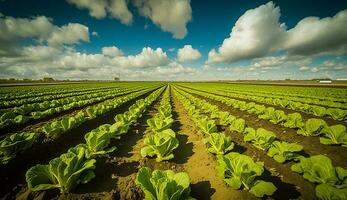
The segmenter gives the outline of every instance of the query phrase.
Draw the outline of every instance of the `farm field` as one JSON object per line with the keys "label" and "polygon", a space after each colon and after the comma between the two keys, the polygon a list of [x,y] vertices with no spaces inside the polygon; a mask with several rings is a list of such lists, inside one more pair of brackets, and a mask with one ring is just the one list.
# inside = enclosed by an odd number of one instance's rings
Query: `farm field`
{"label": "farm field", "polygon": [[14,86],[0,87],[0,198],[5,199],[212,199],[347,199],[347,88],[240,84],[196,82],[100,82],[51,85]]}

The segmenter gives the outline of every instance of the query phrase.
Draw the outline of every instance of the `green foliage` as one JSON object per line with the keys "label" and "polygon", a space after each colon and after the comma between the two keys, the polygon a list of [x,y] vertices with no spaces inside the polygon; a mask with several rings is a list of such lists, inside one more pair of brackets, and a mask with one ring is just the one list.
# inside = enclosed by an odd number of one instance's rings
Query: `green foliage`
{"label": "green foliage", "polygon": [[278,141],[274,141],[268,151],[267,155],[274,158],[277,162],[282,163],[289,160],[296,160],[299,155],[296,153],[303,150],[303,148],[301,145],[294,143],[289,143],[282,141],[283,142]]}
{"label": "green foliage", "polygon": [[217,127],[214,121],[215,120],[210,120],[207,118],[203,118],[199,119],[197,123],[198,123],[199,128],[206,134],[210,134],[216,132],[217,132]]}
{"label": "green foliage", "polygon": [[187,173],[183,172],[175,173],[170,170],[160,171],[162,170],[156,170],[152,171],[150,168],[144,167],[139,170],[139,171],[136,177],[135,183],[141,188],[145,195],[145,200],[195,200],[190,195],[190,179]]}
{"label": "green foliage", "polygon": [[320,138],[320,142],[323,144],[329,145],[334,144],[343,144],[341,145],[347,146],[347,136],[346,127],[343,125],[335,125],[331,126],[327,126],[323,129],[322,130],[322,135]]}
{"label": "green foliage", "polygon": [[148,134],[145,139],[144,142],[146,146],[141,149],[141,154],[143,157],[150,156],[150,157],[157,156],[156,161],[159,162],[165,160],[169,160],[175,157],[174,156],[172,152],[172,151],[178,147],[179,143],[174,132],[170,129],[166,129],[166,130],[152,134]]}
{"label": "green foliage", "polygon": [[325,121],[321,119],[317,119],[313,118],[312,119],[308,119],[305,123],[305,125],[301,129],[297,131],[297,133],[306,136],[317,136],[321,134],[321,132],[327,125]]}
{"label": "green foliage", "polygon": [[222,155],[226,153],[234,148],[234,144],[231,139],[231,138],[227,136],[226,137],[224,133],[211,133],[208,137],[203,140],[205,144],[206,144],[209,146],[207,150],[211,153],[219,155]]}
{"label": "green foliage", "polygon": [[218,165],[217,169],[219,174],[223,177],[224,181],[234,189],[239,189],[243,186],[244,188],[248,190],[257,197],[262,197],[266,195],[271,195],[278,189],[270,182],[266,182],[261,180],[257,180],[259,176],[263,173],[264,169],[263,167],[263,163],[259,162],[254,162],[251,157],[237,153],[233,152],[223,156],[219,155],[218,158]]}
{"label": "green foliage", "polygon": [[229,112],[223,112],[219,111],[217,112],[213,112],[210,117],[212,118],[219,119],[219,123],[224,126],[228,126],[229,125],[235,120],[236,120],[236,117],[229,114]]}
{"label": "green foliage", "polygon": [[151,128],[154,132],[160,132],[166,129],[170,128],[174,120],[173,120],[170,115],[169,117],[162,118],[160,117],[154,117],[150,119],[147,120],[147,123]]}
{"label": "green foliage", "polygon": [[344,110],[336,108],[329,108],[328,107],[327,112],[333,119],[341,121],[345,119],[346,119],[347,115],[347,110]]}
{"label": "green foliage", "polygon": [[28,133],[24,132],[22,133],[16,133],[8,136],[4,138],[4,139],[0,141],[0,164],[5,164],[9,162],[11,160],[16,157],[17,154],[31,147],[36,138],[36,134],[34,133]]}
{"label": "green foliage", "polygon": [[269,131],[266,130],[262,128],[258,128],[257,130],[251,129],[247,129],[247,132],[244,137],[244,141],[252,143],[254,146],[260,149],[265,150],[269,149],[276,138],[276,136],[273,132]]}
{"label": "green foliage", "polygon": [[55,188],[59,188],[62,193],[67,193],[79,184],[81,183],[83,184],[88,182],[95,177],[93,170],[95,167],[95,159],[88,159],[85,157],[86,149],[80,145],[76,147],[72,148],[66,153],[61,155],[61,156],[50,161],[48,165],[43,165],[39,164],[29,169],[26,174],[26,181],[30,190],[35,191],[51,189]]}
{"label": "green foliage", "polygon": [[327,157],[323,155],[315,155],[317,156],[312,156],[308,158],[300,157],[300,162],[296,164],[292,165],[291,169],[296,172],[303,174],[303,177],[311,182],[319,184],[316,188],[316,196],[321,199],[327,200],[330,199],[334,200],[339,199],[344,199],[347,195],[347,170],[340,167],[333,167],[331,160]]}
{"label": "green foliage", "polygon": [[111,125],[107,124],[104,124],[93,130],[85,135],[85,142],[86,140],[85,148],[87,149],[86,153],[86,157],[88,158],[92,158],[98,155],[103,155],[112,152],[117,149],[115,146],[108,148],[109,145],[113,134],[110,130]]}
{"label": "green foliage", "polygon": [[243,133],[246,127],[246,123],[244,119],[240,118],[239,118],[235,120],[234,120],[229,127],[231,131],[235,131],[239,133]]}
{"label": "green foliage", "polygon": [[283,112],[285,111],[280,110],[276,110],[271,114],[270,119],[269,121],[274,124],[278,124],[282,122],[286,121],[287,117],[285,113]]}
{"label": "green foliage", "polygon": [[301,114],[297,113],[291,113],[290,115],[289,113],[286,121],[283,125],[288,128],[301,128],[305,125],[304,124]]}

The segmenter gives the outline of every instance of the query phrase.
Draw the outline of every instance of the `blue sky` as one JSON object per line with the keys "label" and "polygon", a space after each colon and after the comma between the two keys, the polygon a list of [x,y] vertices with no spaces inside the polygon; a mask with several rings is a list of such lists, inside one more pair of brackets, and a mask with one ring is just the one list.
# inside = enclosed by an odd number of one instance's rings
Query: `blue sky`
{"label": "blue sky", "polygon": [[[146,0],[141,5],[135,0],[102,0],[105,4],[105,16],[96,17],[89,11],[101,5],[92,5],[86,0],[53,1],[35,0],[20,1],[16,0],[0,1],[0,11],[2,15],[0,23],[0,34],[6,35],[0,38],[0,44],[6,47],[0,55],[0,78],[39,78],[43,76],[51,76],[57,78],[73,78],[108,79],[114,74],[119,71],[124,75],[123,79],[134,80],[149,80],[153,79],[186,80],[192,78],[198,80],[237,79],[278,79],[291,78],[304,79],[321,77],[340,78],[347,78],[346,66],[347,37],[335,37],[347,32],[347,26],[341,27],[338,23],[347,22],[346,16],[334,19],[334,15],[347,9],[346,1],[283,1],[254,1],[246,0],[225,1],[172,0],[170,5],[166,7],[161,4],[161,0]],[[64,29],[70,23],[77,24],[81,30],[87,26],[87,35],[81,38],[77,36],[68,41],[61,39],[53,45],[49,43],[51,35],[62,35],[63,30],[77,30],[69,27]],[[246,20],[237,27],[253,29],[244,31],[250,34],[252,38],[244,38],[244,41],[256,41],[247,50],[242,49],[235,37],[229,35],[243,15]],[[116,15],[125,10],[108,11],[113,1],[123,1],[132,18],[132,22],[125,24]],[[319,33],[311,37],[306,33],[302,33],[296,28],[299,21],[311,16],[317,17],[317,21],[304,23]],[[52,30],[33,26],[31,22],[39,15],[47,18]],[[123,53],[110,58],[102,54],[103,47],[115,47]],[[16,33],[10,38],[11,30],[6,21],[12,21],[23,28],[23,34]],[[273,34],[278,29],[284,33],[273,35],[282,42],[272,41],[262,44],[257,44],[256,40],[267,41],[266,35]],[[44,49],[43,52],[52,52],[54,58],[47,58],[43,55],[30,56],[28,52],[41,52],[36,49]],[[160,12],[144,13],[146,8],[163,10],[168,9],[167,16],[162,16]],[[179,13],[168,11],[176,5],[180,5],[187,10]],[[181,61],[176,53],[186,45],[192,46],[181,53],[186,57]],[[186,35],[175,38],[176,29],[186,29]],[[253,17],[262,19],[258,24],[246,25]],[[258,27],[275,22],[266,33]],[[317,41],[329,41],[332,37],[331,43],[321,44],[314,42],[307,44],[310,40]],[[82,67],[82,63],[94,63],[99,66]],[[279,12],[271,16],[266,16],[268,11]],[[325,34],[325,27],[332,27],[330,33]],[[209,52],[215,49],[217,54],[209,57]],[[144,47],[149,47],[147,54],[142,52]],[[20,19],[26,19],[27,24],[20,23]],[[223,44],[223,40],[230,40],[229,44]],[[196,56],[192,50],[198,51],[200,56]],[[286,28],[278,28],[283,22]],[[86,7],[84,2],[95,7]],[[96,72],[100,72],[100,76],[94,76]],[[317,45],[317,51],[311,50]],[[167,23],[167,18],[174,19]],[[162,51],[155,52],[159,47]],[[183,19],[180,15],[186,15]],[[293,43],[288,44],[287,40]],[[296,33],[286,33],[291,31]]]}

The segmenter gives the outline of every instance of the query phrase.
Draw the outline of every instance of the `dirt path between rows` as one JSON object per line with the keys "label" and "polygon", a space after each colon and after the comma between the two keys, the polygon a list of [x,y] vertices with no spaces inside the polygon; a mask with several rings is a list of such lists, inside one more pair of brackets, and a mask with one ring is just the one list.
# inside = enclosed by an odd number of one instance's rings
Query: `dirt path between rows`
{"label": "dirt path between rows", "polygon": [[[184,170],[188,173],[191,179],[191,195],[196,198],[200,200],[208,200],[210,199],[215,200],[248,199],[256,199],[248,191],[238,190],[234,190],[226,185],[221,177],[217,175],[216,167],[217,165],[216,161],[213,155],[209,154],[206,150],[206,148],[202,141],[202,137],[199,132],[194,125],[194,122],[189,119],[189,115],[184,108],[175,95],[173,95],[173,104],[174,110],[177,115],[177,120],[179,120],[181,124],[179,131],[179,133],[187,135],[187,143],[185,143],[191,147],[192,154],[183,165]],[[187,154],[186,150],[181,153]]]}

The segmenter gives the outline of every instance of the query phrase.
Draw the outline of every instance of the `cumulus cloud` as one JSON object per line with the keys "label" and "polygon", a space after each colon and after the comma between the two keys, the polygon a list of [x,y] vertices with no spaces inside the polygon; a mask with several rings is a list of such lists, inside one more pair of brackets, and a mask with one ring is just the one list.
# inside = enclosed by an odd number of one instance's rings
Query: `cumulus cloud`
{"label": "cumulus cloud", "polygon": [[88,27],[77,23],[70,23],[66,25],[59,27],[53,24],[51,19],[44,16],[40,16],[29,18],[16,18],[4,16],[0,18],[0,56],[14,56],[21,53],[21,48],[17,44],[19,40],[24,39],[33,39],[40,43],[46,43],[51,46],[58,46],[66,44],[67,45],[78,43],[80,41],[89,41],[89,31]]}
{"label": "cumulus cloud", "polygon": [[231,63],[239,60],[260,57],[267,55],[270,51],[279,46],[281,40],[285,31],[285,25],[279,23],[280,13],[280,9],[270,2],[255,9],[249,10],[238,19],[230,34],[230,37],[224,40],[222,45],[218,50],[212,49],[208,55],[208,62],[212,63],[215,62],[224,62]]}
{"label": "cumulus cloud", "polygon": [[139,11],[142,15],[151,19],[153,23],[157,25],[164,31],[172,33],[174,38],[183,39],[187,34],[186,24],[191,20],[192,16],[192,10],[190,4],[190,0],[169,0],[171,1],[163,0],[148,0],[144,1],[140,0],[134,0],[135,4]]}
{"label": "cumulus cloud", "polygon": [[183,48],[179,49],[177,53],[177,57],[178,61],[183,62],[194,60],[196,60],[200,58],[201,56],[200,52],[196,49],[195,49],[190,45],[185,45]]}
{"label": "cumulus cloud", "polygon": [[288,49],[290,54],[308,55],[317,54],[342,54],[347,53],[347,10],[343,10],[335,15],[334,17],[328,17],[320,19],[317,17],[308,17],[303,19],[292,29],[288,30],[287,34],[287,38],[284,44],[284,48]]}
{"label": "cumulus cloud", "polygon": [[102,50],[102,54],[107,56],[114,57],[118,57],[123,55],[123,52],[118,48],[114,46],[110,46],[112,47],[103,47]]}
{"label": "cumulus cloud", "polygon": [[98,19],[99,19],[103,18],[107,16],[107,12],[112,17],[119,19],[121,23],[126,24],[128,25],[132,23],[132,18],[133,18],[132,14],[128,9],[126,0],[67,0],[70,4],[75,5],[77,8],[82,9],[86,9],[89,11],[89,15]]}
{"label": "cumulus cloud", "polygon": [[47,40],[48,44],[54,46],[58,46],[64,44],[73,44],[77,43],[81,41],[89,42],[89,31],[88,27],[80,24],[74,23],[70,23],[67,25],[65,25],[61,27],[56,27]]}
{"label": "cumulus cloud", "polygon": [[112,16],[120,20],[122,22],[120,23],[126,24],[128,25],[132,23],[133,18],[132,14],[129,10],[127,6],[127,4],[125,0],[112,0],[109,5],[108,10]]}
{"label": "cumulus cloud", "polygon": [[275,6],[272,1],[268,3],[247,11],[238,19],[231,32],[230,37],[225,39],[222,44],[217,50],[213,49],[209,52],[207,63],[231,63],[246,59],[252,59],[266,56],[271,53],[278,51],[283,50],[291,55],[300,55],[304,56],[311,55],[321,55],[325,54],[340,55],[347,53],[347,20],[347,10],[341,11],[334,16],[320,19],[317,17],[308,17],[301,20],[294,28],[287,30],[285,24],[279,22],[280,14],[280,8]]}
{"label": "cumulus cloud", "polygon": [[90,15],[94,17],[99,19],[105,17],[107,13],[106,12],[106,8],[108,5],[106,0],[96,0],[98,1],[92,0],[67,0],[67,2],[76,6],[80,9],[86,9],[88,10]]}

